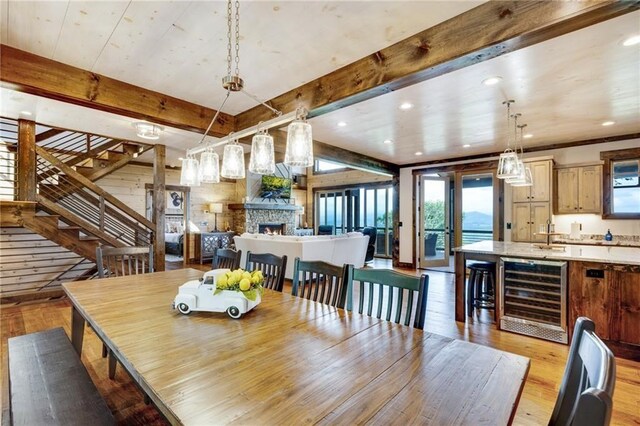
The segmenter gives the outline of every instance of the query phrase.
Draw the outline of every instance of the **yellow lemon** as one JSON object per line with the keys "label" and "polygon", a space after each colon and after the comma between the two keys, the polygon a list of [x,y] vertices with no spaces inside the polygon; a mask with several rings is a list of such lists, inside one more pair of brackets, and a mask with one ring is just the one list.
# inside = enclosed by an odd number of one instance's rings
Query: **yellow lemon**
{"label": "yellow lemon", "polygon": [[246,271],[242,273],[242,278],[249,279],[251,278],[251,273]]}
{"label": "yellow lemon", "polygon": [[255,284],[257,284],[261,282],[262,278],[258,276],[254,275],[251,279],[251,282]]}
{"label": "yellow lemon", "polygon": [[231,277],[235,283],[241,280],[242,278],[242,272],[237,270],[232,273]]}
{"label": "yellow lemon", "polygon": [[240,281],[239,286],[240,290],[245,291],[249,290],[251,286],[250,280],[245,278]]}
{"label": "yellow lemon", "polygon": [[226,288],[228,281],[227,277],[223,275],[216,279],[216,287],[221,289]]}

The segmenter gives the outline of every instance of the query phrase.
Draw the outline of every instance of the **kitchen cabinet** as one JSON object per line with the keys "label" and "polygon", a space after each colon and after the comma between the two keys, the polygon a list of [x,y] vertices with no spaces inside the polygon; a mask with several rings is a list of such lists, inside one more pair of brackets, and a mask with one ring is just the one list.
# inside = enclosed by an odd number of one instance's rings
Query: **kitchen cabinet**
{"label": "kitchen cabinet", "polygon": [[551,180],[552,160],[543,160],[545,161],[525,162],[525,166],[529,167],[532,175],[533,185],[528,187],[513,187],[512,196],[512,202],[550,202],[551,186]]}
{"label": "kitchen cabinet", "polygon": [[615,353],[624,352],[628,354],[636,354],[632,358],[639,357],[640,351],[640,267],[631,265],[615,264],[607,264],[591,262],[570,262],[569,269],[569,307],[570,330],[579,316],[586,316],[593,320],[596,325],[596,333],[611,346]]}
{"label": "kitchen cabinet", "polygon": [[529,187],[524,187],[512,186],[512,229],[511,240],[515,242],[545,242],[547,237],[538,235],[540,225],[546,225],[551,216],[551,202],[552,184],[551,175],[553,162],[550,160],[543,160],[526,163],[524,164],[529,167],[532,173],[533,185]]}
{"label": "kitchen cabinet", "polygon": [[602,198],[602,165],[592,165],[589,166],[558,168],[555,173],[555,183],[556,193],[555,214],[570,214],[593,213],[598,214],[601,212]]}

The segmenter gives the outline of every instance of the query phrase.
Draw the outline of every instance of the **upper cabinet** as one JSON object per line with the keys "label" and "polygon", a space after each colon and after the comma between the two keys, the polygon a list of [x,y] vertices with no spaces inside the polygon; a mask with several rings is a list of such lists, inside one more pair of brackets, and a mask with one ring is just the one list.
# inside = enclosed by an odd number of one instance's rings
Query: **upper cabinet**
{"label": "upper cabinet", "polygon": [[533,185],[529,187],[513,187],[512,198],[513,202],[550,202],[551,186],[551,176],[552,160],[546,160],[527,163],[525,164],[530,168],[532,175]]}
{"label": "upper cabinet", "polygon": [[602,165],[589,165],[591,166],[569,167],[556,169],[555,176],[556,195],[555,210],[555,214],[574,214],[591,213],[598,214],[601,212],[602,200]]}

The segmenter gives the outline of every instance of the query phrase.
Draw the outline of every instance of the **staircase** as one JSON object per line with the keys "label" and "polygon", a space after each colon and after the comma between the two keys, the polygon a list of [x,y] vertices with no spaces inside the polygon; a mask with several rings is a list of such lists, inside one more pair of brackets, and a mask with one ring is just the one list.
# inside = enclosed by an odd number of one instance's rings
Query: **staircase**
{"label": "staircase", "polygon": [[[152,245],[153,241],[154,224],[98,186],[94,182],[123,167],[154,146],[67,130],[36,126],[35,165],[35,184],[37,189],[35,199],[30,201],[16,200],[19,186],[26,183],[11,180],[21,175],[17,170],[17,154],[18,124],[16,120],[1,118],[0,123],[0,177],[3,181],[0,190],[0,211],[3,235],[19,235],[15,228],[23,228],[25,232],[41,237],[65,253],[67,262],[57,263],[46,275],[49,282],[39,284],[37,288],[26,284],[33,281],[28,279],[22,284],[14,280],[6,287],[4,278],[24,272],[35,274],[44,260],[38,258],[28,262],[15,262],[3,269],[4,258],[0,263],[0,292],[3,299],[17,294],[58,288],[62,278],[67,280],[86,279],[95,276],[96,247],[101,244],[116,247]],[[23,253],[28,253],[28,247],[24,246]],[[13,243],[10,249],[17,249]],[[0,249],[4,243],[0,239]]]}

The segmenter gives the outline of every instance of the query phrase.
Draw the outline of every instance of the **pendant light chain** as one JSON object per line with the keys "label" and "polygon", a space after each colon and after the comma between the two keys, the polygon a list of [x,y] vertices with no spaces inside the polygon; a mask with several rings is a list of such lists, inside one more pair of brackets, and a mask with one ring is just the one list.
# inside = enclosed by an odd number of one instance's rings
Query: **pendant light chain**
{"label": "pendant light chain", "polygon": [[240,8],[239,0],[236,0],[235,5],[236,10],[235,11],[235,61],[236,65],[235,70],[235,75],[239,78],[239,42],[240,38],[239,23],[240,19],[239,12],[239,6]]}
{"label": "pendant light chain", "polygon": [[227,76],[229,77],[231,76],[232,58],[232,4],[231,0],[228,0],[227,9],[227,19],[228,29],[227,36],[228,40],[227,47]]}

